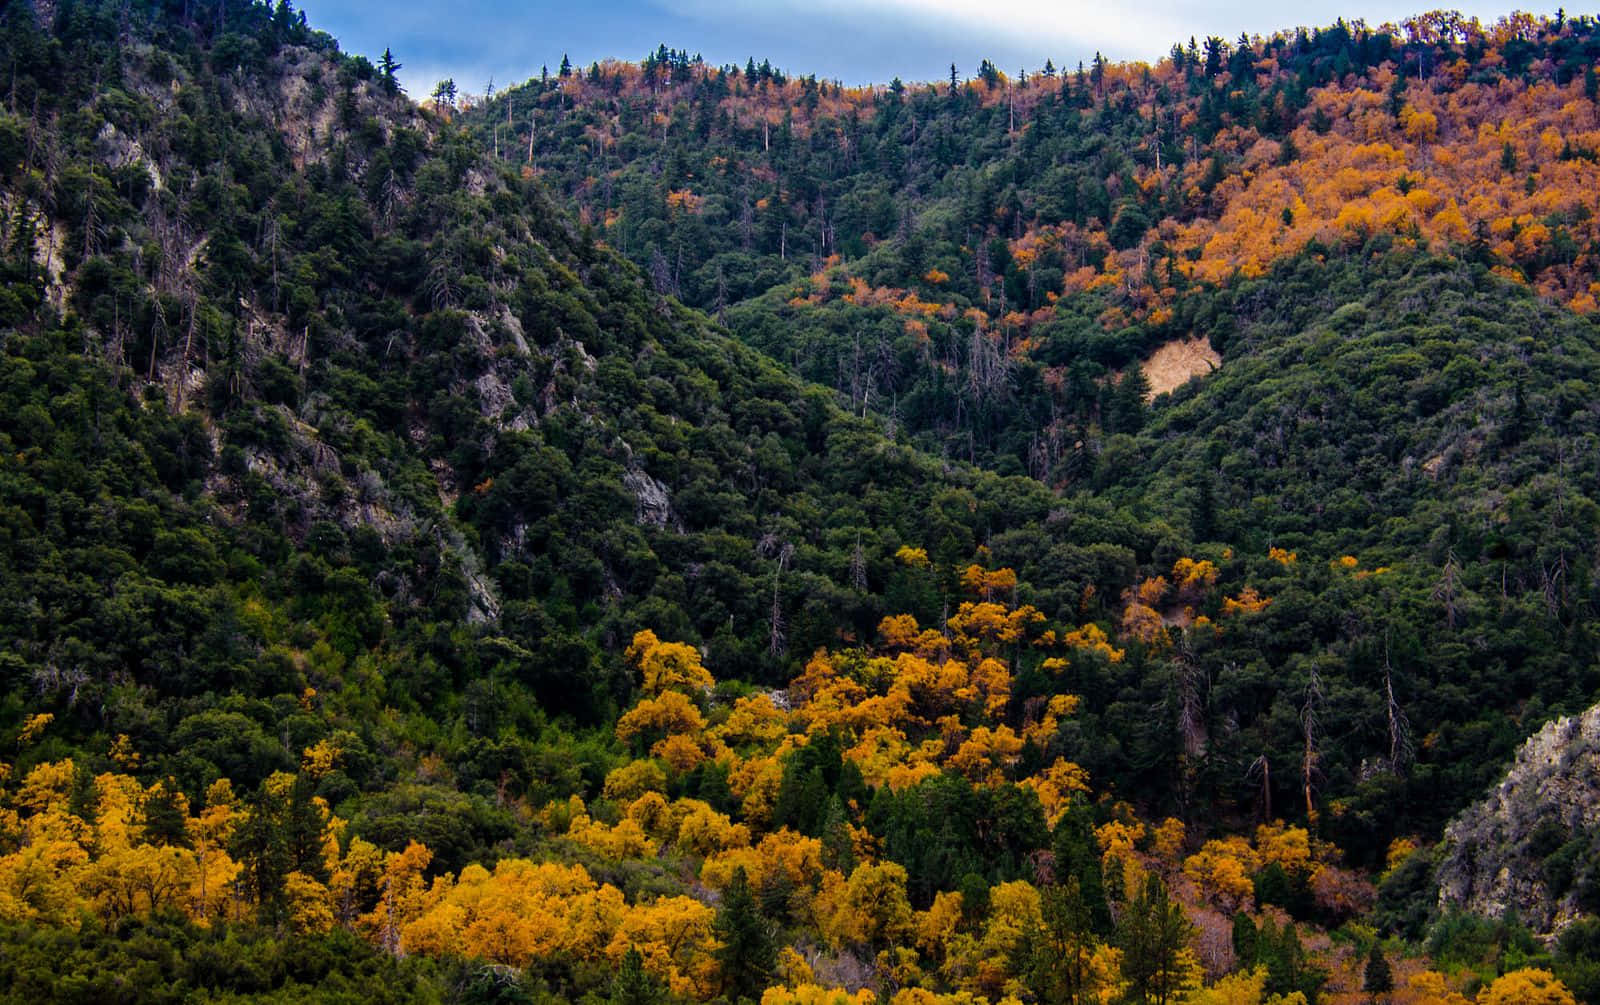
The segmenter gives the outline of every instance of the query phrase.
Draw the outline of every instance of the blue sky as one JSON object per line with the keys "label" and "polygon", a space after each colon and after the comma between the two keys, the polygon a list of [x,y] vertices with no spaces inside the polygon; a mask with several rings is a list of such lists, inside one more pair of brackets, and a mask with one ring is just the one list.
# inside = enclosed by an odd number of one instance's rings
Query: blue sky
{"label": "blue sky", "polygon": [[[547,64],[553,73],[565,52],[578,66],[609,57],[637,60],[660,43],[700,53],[712,64],[769,59],[779,68],[855,84],[887,81],[897,76],[908,82],[945,78],[952,61],[968,76],[985,57],[1008,71],[1038,68],[1048,58],[1069,68],[1099,50],[1112,60],[1155,59],[1177,40],[1214,34],[1233,39],[1242,32],[1263,33],[1294,26],[1327,24],[1341,16],[1377,24],[1439,5],[1422,0],[1309,0],[1296,4],[1210,0],[1152,0],[1134,7],[1069,0],[770,0],[625,0],[621,2],[454,0],[443,4],[365,0],[302,0],[312,24],[335,35],[346,50],[375,57],[388,45],[404,65],[401,78],[413,96],[424,97],[438,79],[452,75],[463,90],[480,94],[491,78],[498,87],[527,80]],[[1450,5],[1490,22],[1513,8],[1470,3]]]}

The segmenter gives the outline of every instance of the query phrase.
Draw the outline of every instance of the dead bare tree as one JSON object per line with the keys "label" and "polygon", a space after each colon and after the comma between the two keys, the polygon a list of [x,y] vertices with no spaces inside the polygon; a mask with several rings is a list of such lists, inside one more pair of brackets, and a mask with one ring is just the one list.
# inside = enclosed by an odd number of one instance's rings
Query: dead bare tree
{"label": "dead bare tree", "polygon": [[850,563],[850,574],[853,587],[859,591],[866,592],[868,588],[866,561],[859,531],[855,543]]}
{"label": "dead bare tree", "polygon": [[1258,782],[1260,786],[1262,814],[1263,821],[1270,821],[1272,817],[1272,799],[1270,762],[1266,754],[1260,754],[1251,764],[1246,772],[1246,781]]}
{"label": "dead bare tree", "polygon": [[1453,629],[1458,626],[1459,614],[1459,595],[1460,585],[1459,578],[1460,568],[1452,548],[1448,553],[1440,579],[1432,593],[1432,598],[1444,605],[1447,627]]}
{"label": "dead bare tree", "polygon": [[1178,708],[1177,726],[1182,746],[1179,757],[1181,801],[1187,816],[1190,798],[1194,790],[1200,765],[1205,759],[1208,741],[1204,719],[1203,696],[1204,672],[1197,662],[1186,634],[1178,645],[1174,661],[1177,672]]}
{"label": "dead bare tree", "polygon": [[1389,738],[1389,768],[1398,774],[1403,773],[1406,765],[1412,760],[1414,753],[1411,743],[1409,722],[1395,697],[1388,639],[1386,634],[1384,648],[1384,663],[1383,668],[1387,719]]}
{"label": "dead bare tree", "polygon": [[786,651],[786,639],[781,597],[781,577],[792,559],[794,551],[793,545],[780,540],[775,533],[769,532],[758,541],[756,549],[759,557],[775,560],[770,622],[769,655],[780,658]]}
{"label": "dead bare tree", "polygon": [[1302,774],[1303,793],[1308,824],[1314,828],[1317,820],[1315,793],[1317,781],[1320,777],[1320,761],[1319,740],[1320,733],[1319,714],[1325,699],[1318,670],[1312,665],[1307,683],[1301,717],[1303,735]]}

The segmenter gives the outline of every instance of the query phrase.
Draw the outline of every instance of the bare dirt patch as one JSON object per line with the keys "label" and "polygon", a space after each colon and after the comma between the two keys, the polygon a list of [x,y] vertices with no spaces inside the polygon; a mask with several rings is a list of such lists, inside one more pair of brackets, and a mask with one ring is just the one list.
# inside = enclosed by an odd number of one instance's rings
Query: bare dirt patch
{"label": "bare dirt patch", "polygon": [[1169,392],[1181,386],[1193,377],[1207,375],[1221,364],[1221,358],[1204,336],[1165,343],[1140,365],[1150,388],[1146,401],[1153,400],[1157,395]]}

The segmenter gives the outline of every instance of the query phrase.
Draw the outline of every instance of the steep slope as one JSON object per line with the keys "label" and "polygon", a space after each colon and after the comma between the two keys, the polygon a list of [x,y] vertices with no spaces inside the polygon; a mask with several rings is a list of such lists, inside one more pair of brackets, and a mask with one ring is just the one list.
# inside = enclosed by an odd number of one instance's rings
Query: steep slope
{"label": "steep slope", "polygon": [[[1259,279],[1194,303],[1226,335],[1227,363],[1156,410],[1141,434],[1108,439],[1089,476],[1102,499],[1179,529],[1201,556],[1229,548],[1225,571],[1238,570],[1273,598],[1246,633],[1187,632],[1176,658],[1200,683],[1207,766],[1219,795],[1231,791],[1261,812],[1314,802],[1341,846],[1378,859],[1390,836],[1433,833],[1502,771],[1516,743],[1552,713],[1587,708],[1600,685],[1592,660],[1597,628],[1593,537],[1600,527],[1592,443],[1600,428],[1587,391],[1600,376],[1600,339],[1591,323],[1462,263],[1399,250],[1369,258],[1298,259]],[[1126,716],[1158,695],[1145,685],[1120,700],[1102,692]]]}
{"label": "steep slope", "polygon": [[1126,432],[1134,420],[1109,392],[1107,377],[1163,342],[1208,335],[1185,306],[1188,289],[1250,278],[1308,248],[1358,248],[1375,238],[1451,250],[1582,311],[1593,311],[1598,219],[1584,200],[1600,178],[1596,72],[1600,33],[1593,18],[1510,16],[1490,25],[1440,10],[1381,27],[1346,23],[1255,38],[1189,40],[1157,63],[1028,68],[1013,76],[985,61],[974,75],[954,67],[949,81],[852,89],[755,65],[714,67],[665,47],[637,64],[607,63],[535,81],[474,103],[466,119],[484,147],[543,176],[665,291],[725,315],[738,335],[936,449],[1069,486],[1079,475],[1070,446],[1096,427]]}
{"label": "steep slope", "polygon": [[1600,706],[1576,716],[1560,718],[1546,725],[1519,749],[1511,769],[1485,800],[1470,807],[1447,827],[1437,874],[1441,906],[1497,918],[1512,912],[1539,933],[1558,931],[1581,915],[1600,913],[1600,856],[1594,836],[1600,827]]}
{"label": "steep slope", "polygon": [[[1187,282],[1211,243],[1168,258],[1171,300],[1135,264],[1172,236],[1136,216],[1199,188],[1234,196],[1227,162],[1154,150],[1152,188],[1114,151],[1094,161],[1095,128],[1136,149],[1148,113],[1134,98],[1184,83],[1162,113],[1193,112],[1210,144],[1248,115],[1281,132],[1315,87],[1383,71],[1393,44],[1345,28],[1169,63],[1155,77],[1108,66],[1031,93],[1051,127],[1013,134],[1001,78],[882,102],[907,130],[940,132],[923,259],[907,272],[920,230],[759,290],[725,316],[800,372],[840,378],[843,403],[677,300],[622,218],[563,211],[530,168],[495,162],[493,124],[409,104],[386,73],[308,28],[289,6],[63,3],[0,11],[0,50],[15,68],[0,118],[0,195],[7,221],[0,323],[0,943],[0,983],[39,1000],[70,984],[89,1000],[119,993],[94,961],[181,996],[343,994],[462,1000],[697,997],[816,999],[825,985],[909,1002],[995,1000],[1047,987],[1139,1001],[1230,993],[1354,999],[1373,933],[1356,924],[1307,966],[1300,930],[1379,918],[1364,869],[1429,839],[1493,777],[1530,727],[1595,700],[1596,382],[1600,360],[1593,322],[1476,262],[1427,254],[1411,233],[1278,245],[1223,286]],[[962,178],[1060,125],[1058,191],[1086,193],[1051,225],[1111,230],[1072,246]],[[1194,331],[1224,353],[1220,370],[1147,406],[1131,365],[1153,341]],[[1593,32],[1587,23],[1533,29],[1537,66],[1451,39],[1487,75],[1560,73]],[[1058,489],[932,457],[918,445],[1050,476]],[[777,212],[774,247],[724,265],[786,269],[789,217]],[[1406,960],[1418,1000],[1448,1000],[1446,978]],[[663,201],[689,227],[702,193],[672,188]]]}
{"label": "steep slope", "polygon": [[[1584,390],[1599,376],[1588,310],[1596,240],[1585,194],[1595,187],[1595,21],[1512,16],[1492,26],[1437,12],[1385,27],[1346,26],[1178,49],[1158,64],[1007,76],[987,64],[972,81],[855,90],[751,67],[709,67],[675,51],[533,82],[472,106],[463,116],[484,144],[551,180],[664,290],[722,312],[739,337],[840,393],[853,410],[944,453],[1043,478],[1072,498],[1067,520],[997,536],[990,543],[1048,614],[1112,620],[1136,636],[1141,608],[1163,622],[1125,662],[1070,685],[1087,699],[1073,754],[1097,776],[1171,805],[1219,805],[1240,814],[1315,813],[1343,847],[1376,864],[1393,836],[1434,833],[1496,775],[1531,726],[1595,699],[1592,451],[1595,421]],[[1192,611],[1215,620],[1227,597],[1182,603],[1162,577],[1180,555],[1204,556],[1272,592],[1255,630],[1220,640],[1184,630]],[[1152,347],[1194,337],[1221,354],[1220,371],[1146,410],[1136,362]],[[1097,523],[1101,514],[1133,517],[1120,528]],[[1160,599],[1135,604],[1144,582]]]}
{"label": "steep slope", "polygon": [[123,734],[151,773],[172,773],[194,792],[221,773],[249,787],[336,732],[364,752],[324,785],[334,801],[389,785],[396,758],[444,757],[436,791],[479,802],[477,842],[510,828],[495,802],[575,785],[595,759],[552,754],[567,742],[549,723],[606,723],[633,686],[613,657],[642,626],[702,643],[730,677],[782,679],[797,656],[844,636],[867,633],[898,600],[896,549],[912,544],[952,561],[998,530],[1042,519],[1054,504],[1040,485],[937,463],[891,442],[697,316],[649,292],[633,270],[549,204],[538,185],[484,162],[456,129],[414,108],[363,58],[346,56],[287,9],[233,2],[198,20],[162,5],[11,4],[2,17],[16,84],[0,120],[8,227],[3,442],[5,725],[14,732],[31,713],[55,714],[47,743],[17,764],[78,749],[100,757]]}
{"label": "steep slope", "polygon": [[[1485,783],[1530,718],[1586,703],[1596,686],[1580,660],[1591,634],[1588,497],[1542,472],[1580,473],[1592,417],[1572,395],[1594,375],[1589,326],[1459,267],[1399,253],[1381,236],[1362,255],[1302,256],[1263,278],[1184,294],[1173,323],[1207,332],[1228,360],[1201,391],[1181,394],[1132,440],[1146,414],[1136,387],[1095,390],[1103,340],[1138,344],[1128,332],[1066,333],[1048,347],[1086,386],[1079,441],[1048,425],[1062,473],[1097,492],[1061,505],[1035,483],[930,463],[657,293],[521,176],[484,162],[453,124],[417,111],[365,59],[345,57],[288,13],[231,7],[229,31],[141,8],[154,49],[121,44],[121,26],[97,6],[61,5],[48,32],[16,7],[5,18],[19,83],[8,181],[14,225],[9,455],[14,457],[10,717],[53,709],[69,743],[129,740],[193,787],[217,773],[256,781],[338,728],[374,750],[436,751],[477,796],[564,791],[574,768],[546,755],[550,718],[604,724],[630,688],[614,657],[640,627],[702,644],[720,677],[778,683],[816,646],[870,638],[886,613],[939,622],[978,546],[1022,574],[1017,596],[1066,626],[1097,620],[1136,642],[1128,661],[1061,684],[1031,669],[1017,700],[1070,687],[1087,700],[1070,751],[1095,777],[1173,809],[1217,803],[1240,815],[1339,806],[1332,833],[1367,862],[1397,833],[1434,830]],[[1162,633],[1141,635],[1131,592],[1195,549],[1274,595],[1253,629],[1218,643],[1186,631],[1185,605],[1213,619],[1229,598],[1214,587],[1184,603],[1159,595]],[[1332,738],[1308,761],[1301,711],[1316,666]],[[1355,558],[1351,582],[1267,558],[1269,546],[1300,552],[1306,564]],[[269,725],[310,688],[319,694],[301,731],[284,740]],[[919,582],[893,556],[904,545],[927,549],[937,575]],[[368,763],[344,793],[383,787],[384,770]],[[82,398],[115,421],[77,423]],[[1350,590],[1378,607],[1351,621]],[[1479,511],[1491,536],[1447,515]],[[1379,770],[1413,753],[1416,770]],[[1430,328],[1467,319],[1450,339]]]}

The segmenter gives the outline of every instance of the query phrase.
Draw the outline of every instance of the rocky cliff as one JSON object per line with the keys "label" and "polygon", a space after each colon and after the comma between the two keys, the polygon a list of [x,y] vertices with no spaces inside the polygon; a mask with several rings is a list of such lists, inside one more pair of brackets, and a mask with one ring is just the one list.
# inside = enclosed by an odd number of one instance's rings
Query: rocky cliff
{"label": "rocky cliff", "polygon": [[1519,751],[1512,768],[1486,799],[1466,809],[1446,830],[1438,875],[1440,908],[1458,907],[1480,915],[1502,916],[1512,911],[1538,933],[1554,933],[1582,914],[1594,914],[1600,901],[1600,705],[1578,716],[1556,719],[1530,738]]}

